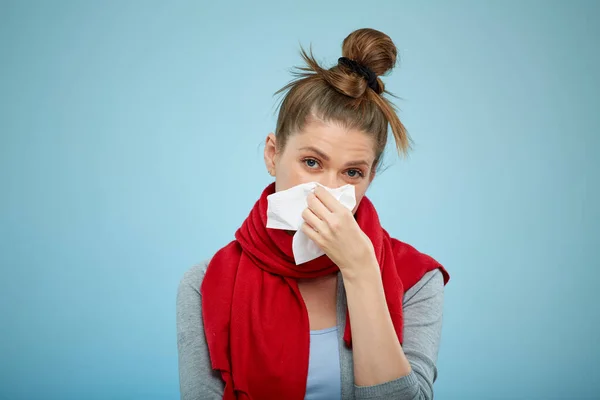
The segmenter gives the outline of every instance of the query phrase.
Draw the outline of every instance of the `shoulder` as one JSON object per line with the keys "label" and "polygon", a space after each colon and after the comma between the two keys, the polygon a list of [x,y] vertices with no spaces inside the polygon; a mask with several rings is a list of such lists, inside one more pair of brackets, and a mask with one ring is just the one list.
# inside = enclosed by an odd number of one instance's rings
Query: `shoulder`
{"label": "shoulder", "polygon": [[399,274],[406,288],[411,288],[424,280],[424,278],[427,283],[430,278],[435,275],[430,272],[438,271],[441,276],[443,285],[447,284],[450,278],[449,274],[443,265],[431,256],[418,250],[413,246],[407,243],[401,241],[395,238],[391,238],[393,252]]}
{"label": "shoulder", "polygon": [[181,296],[182,293],[187,293],[190,291],[195,291],[199,296],[200,292],[200,288],[206,272],[210,259],[205,259],[186,270],[180,280],[178,288],[178,292]]}
{"label": "shoulder", "polygon": [[434,269],[424,274],[420,280],[407,290],[404,294],[403,304],[406,306],[415,302],[427,299],[443,297],[444,287],[444,275],[440,269]]}

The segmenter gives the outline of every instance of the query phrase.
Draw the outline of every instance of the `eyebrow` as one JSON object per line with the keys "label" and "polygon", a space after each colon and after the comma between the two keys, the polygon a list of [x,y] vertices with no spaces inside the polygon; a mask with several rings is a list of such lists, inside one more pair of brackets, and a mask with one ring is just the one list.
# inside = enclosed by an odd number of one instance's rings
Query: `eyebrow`
{"label": "eyebrow", "polygon": [[[318,155],[318,156],[326,161],[330,161],[330,157],[326,154],[320,150],[312,146],[308,146],[298,149],[301,150],[305,150],[310,151]],[[365,160],[355,160],[357,161],[352,161],[345,163],[344,167],[357,166],[364,166],[368,168],[370,167],[370,164]]]}

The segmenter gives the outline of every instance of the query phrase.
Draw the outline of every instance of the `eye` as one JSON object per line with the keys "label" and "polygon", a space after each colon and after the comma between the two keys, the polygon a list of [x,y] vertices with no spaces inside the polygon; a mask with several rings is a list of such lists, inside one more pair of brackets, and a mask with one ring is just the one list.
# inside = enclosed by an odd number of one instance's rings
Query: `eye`
{"label": "eye", "polygon": [[356,178],[363,177],[364,175],[361,170],[355,169],[351,169],[347,171],[347,175],[351,178]]}
{"label": "eye", "polygon": [[312,158],[306,158],[302,160],[305,164],[308,167],[312,169],[316,168],[319,164],[318,161]]}

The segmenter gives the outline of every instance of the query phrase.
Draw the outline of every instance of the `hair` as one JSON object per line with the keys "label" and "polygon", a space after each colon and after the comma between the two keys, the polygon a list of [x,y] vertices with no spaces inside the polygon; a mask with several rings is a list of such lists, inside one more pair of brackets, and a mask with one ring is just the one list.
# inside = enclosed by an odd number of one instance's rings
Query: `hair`
{"label": "hair", "polygon": [[296,78],[275,93],[275,95],[288,91],[280,105],[275,134],[278,150],[283,150],[290,135],[300,132],[312,120],[340,123],[344,128],[362,131],[375,138],[375,155],[374,166],[378,166],[386,146],[388,133],[388,123],[391,127],[399,155],[406,155],[411,146],[411,140],[404,126],[397,115],[397,107],[382,95],[384,94],[398,98],[388,91],[379,76],[388,74],[396,64],[397,48],[389,36],[374,29],[365,28],[353,31],[342,42],[342,56],[349,58],[371,69],[377,76],[377,90],[371,89],[363,76],[340,64],[327,69],[322,68],[315,59],[310,47],[310,56],[300,45],[300,53],[307,65],[300,67],[293,67],[292,73]]}

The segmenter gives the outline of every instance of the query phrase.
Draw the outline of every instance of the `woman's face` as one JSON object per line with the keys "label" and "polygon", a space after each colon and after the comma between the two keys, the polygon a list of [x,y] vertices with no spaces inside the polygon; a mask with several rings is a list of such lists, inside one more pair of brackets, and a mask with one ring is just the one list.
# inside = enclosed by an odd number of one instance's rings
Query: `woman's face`
{"label": "woman's face", "polygon": [[330,188],[335,188],[348,184],[355,185],[357,205],[354,211],[360,202],[374,176],[373,165],[375,155],[373,138],[361,131],[345,129],[338,124],[313,120],[307,124],[302,132],[292,135],[288,138],[283,151],[277,153],[276,138],[272,132],[267,136],[264,154],[266,166],[270,174],[276,178],[276,192],[288,189],[299,184],[315,181]]}

